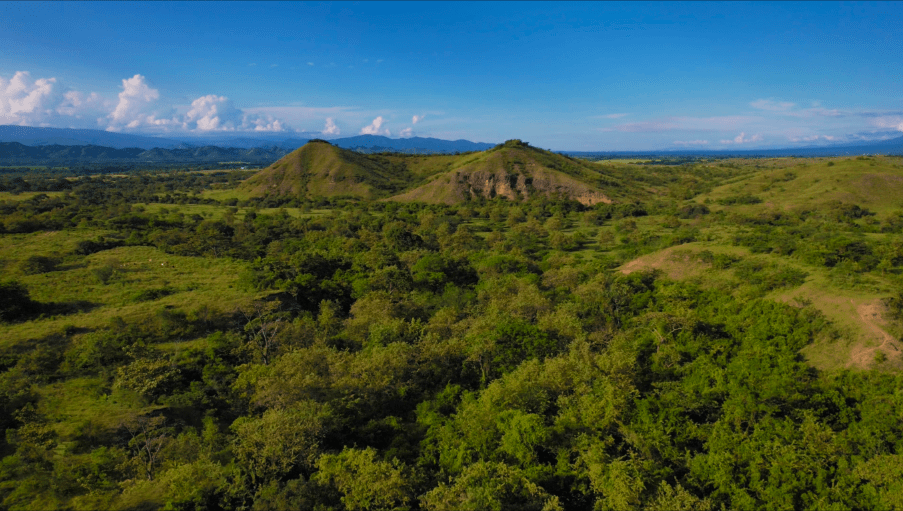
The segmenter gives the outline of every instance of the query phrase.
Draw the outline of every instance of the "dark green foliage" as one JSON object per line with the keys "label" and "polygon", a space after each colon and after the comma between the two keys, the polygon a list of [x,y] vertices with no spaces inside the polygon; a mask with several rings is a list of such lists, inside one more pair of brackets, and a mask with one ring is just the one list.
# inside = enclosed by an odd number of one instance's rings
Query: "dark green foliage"
{"label": "dark green foliage", "polygon": [[728,206],[731,205],[744,205],[757,204],[762,202],[762,199],[756,196],[749,194],[744,194],[742,195],[737,195],[726,197],[717,201],[719,204]]}
{"label": "dark green foliage", "polygon": [[551,338],[547,333],[528,323],[517,321],[508,321],[498,325],[489,336],[494,344],[494,354],[492,360],[493,367],[501,374],[509,372],[526,360],[541,359],[554,355],[558,350],[558,342]]}
{"label": "dark green foliage", "polygon": [[714,269],[726,269],[731,267],[735,263],[740,260],[740,258],[729,254],[721,254],[723,253],[713,254],[711,251],[705,250],[698,253],[697,257],[703,262],[711,264]]}
{"label": "dark green foliage", "polygon": [[742,282],[756,287],[765,292],[784,287],[796,287],[802,284],[808,275],[805,271],[790,267],[784,267],[750,259],[748,259],[732,265],[736,275]]}
{"label": "dark green foliage", "polygon": [[40,274],[50,272],[55,270],[60,261],[56,258],[44,256],[39,256],[33,255],[20,262],[19,269],[23,274],[30,275]]}
{"label": "dark green foliage", "polygon": [[162,287],[160,288],[152,288],[143,290],[133,295],[132,300],[135,302],[139,302],[152,301],[175,293],[177,290],[170,287]]}
{"label": "dark green foliage", "polygon": [[26,287],[16,281],[0,281],[0,322],[9,322],[21,320],[34,313],[38,310],[38,304],[30,299],[28,291]]}
{"label": "dark green foliage", "polygon": [[709,208],[703,204],[690,204],[679,208],[677,214],[678,218],[685,219],[697,218],[709,214],[710,212]]}

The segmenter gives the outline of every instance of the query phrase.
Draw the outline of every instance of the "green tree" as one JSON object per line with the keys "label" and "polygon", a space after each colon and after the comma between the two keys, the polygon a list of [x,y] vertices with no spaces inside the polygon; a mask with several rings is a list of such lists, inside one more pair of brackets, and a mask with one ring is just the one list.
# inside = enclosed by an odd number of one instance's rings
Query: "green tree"
{"label": "green tree", "polygon": [[247,471],[253,482],[260,483],[285,476],[294,470],[299,469],[310,472],[320,453],[320,441],[327,430],[331,415],[330,408],[312,401],[301,401],[294,404],[292,409],[268,409],[260,418],[242,417],[235,421],[231,427],[235,435],[233,451],[237,460]]}
{"label": "green tree", "polygon": [[382,461],[377,458],[377,453],[372,447],[363,450],[346,448],[339,454],[326,454],[321,456],[317,462],[318,471],[315,476],[315,480],[323,484],[334,486],[343,495],[341,500],[348,511],[386,510],[407,510],[412,499],[412,487],[410,481],[409,469],[396,459],[389,461]]}
{"label": "green tree", "polygon": [[465,468],[463,472],[448,483],[443,483],[426,494],[421,500],[423,507],[428,510],[443,511],[504,511],[513,510],[557,511],[563,509],[557,497],[549,494],[546,490],[528,479],[522,471],[501,463],[479,461]]}

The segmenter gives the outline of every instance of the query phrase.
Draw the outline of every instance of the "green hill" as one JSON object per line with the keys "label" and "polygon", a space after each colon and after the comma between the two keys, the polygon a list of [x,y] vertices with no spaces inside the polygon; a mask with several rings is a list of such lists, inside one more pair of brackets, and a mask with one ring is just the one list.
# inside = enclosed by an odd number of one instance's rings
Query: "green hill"
{"label": "green hill", "polygon": [[271,195],[280,196],[315,197],[353,196],[366,199],[379,198],[404,189],[414,178],[404,164],[385,158],[376,158],[336,147],[324,141],[313,140],[287,155],[272,165],[262,170],[243,183],[240,190],[255,196]]}
{"label": "green hill", "polygon": [[501,196],[513,201],[525,200],[536,195],[549,196],[558,195],[576,200],[586,205],[612,202],[610,189],[619,185],[618,181],[601,172],[598,166],[530,146],[518,140],[511,140],[492,149],[459,158],[449,170],[436,176],[427,183],[390,199],[396,201],[454,204],[475,197],[490,198]]}

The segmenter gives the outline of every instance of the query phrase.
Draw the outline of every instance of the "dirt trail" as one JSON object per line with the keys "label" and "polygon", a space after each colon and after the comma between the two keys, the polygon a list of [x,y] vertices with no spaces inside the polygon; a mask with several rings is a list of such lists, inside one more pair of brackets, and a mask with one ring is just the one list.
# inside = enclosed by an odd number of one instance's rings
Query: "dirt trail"
{"label": "dirt trail", "polygon": [[870,347],[862,345],[854,346],[851,351],[848,366],[868,367],[873,362],[878,351],[884,352],[888,360],[901,356],[900,342],[885,331],[881,326],[887,323],[883,316],[883,307],[878,300],[868,303],[864,303],[855,308],[866,331],[883,342],[877,346]]}

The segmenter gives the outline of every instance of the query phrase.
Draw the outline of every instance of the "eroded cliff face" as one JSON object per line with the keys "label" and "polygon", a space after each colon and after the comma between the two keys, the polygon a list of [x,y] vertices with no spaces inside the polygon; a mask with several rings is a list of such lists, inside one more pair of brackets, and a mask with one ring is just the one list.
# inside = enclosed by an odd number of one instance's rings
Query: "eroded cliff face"
{"label": "eroded cliff face", "polygon": [[579,181],[539,170],[527,168],[522,172],[492,171],[457,172],[449,185],[458,187],[456,195],[463,199],[469,196],[489,199],[500,196],[512,201],[524,201],[537,194],[548,196],[559,194],[589,206],[599,203],[611,203],[611,200],[600,191],[592,189]]}

